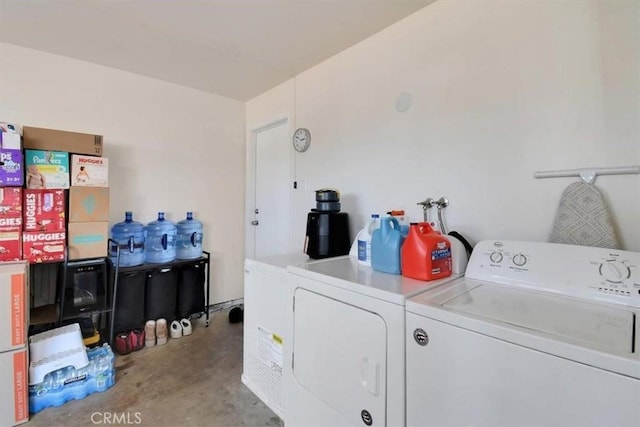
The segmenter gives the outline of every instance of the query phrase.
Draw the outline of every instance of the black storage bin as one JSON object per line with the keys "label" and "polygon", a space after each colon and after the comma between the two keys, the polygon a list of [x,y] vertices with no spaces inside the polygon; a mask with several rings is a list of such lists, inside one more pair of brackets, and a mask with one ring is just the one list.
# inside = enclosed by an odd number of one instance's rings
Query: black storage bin
{"label": "black storage bin", "polygon": [[156,320],[160,318],[166,319],[168,323],[176,319],[177,293],[179,277],[179,270],[175,268],[169,268],[149,271],[147,273],[145,300],[145,318],[148,320]]}
{"label": "black storage bin", "polygon": [[178,290],[178,297],[177,314],[179,318],[187,318],[192,314],[205,312],[205,292],[204,288],[205,280],[205,263],[197,263],[199,264],[187,265],[181,268],[180,273],[180,282]]}
{"label": "black storage bin", "polygon": [[114,315],[114,330],[116,333],[123,332],[133,329],[143,329],[145,322],[145,313],[144,309],[145,297],[145,287],[147,272],[144,271],[128,273],[120,273],[118,279],[118,288],[116,298],[116,309]]}

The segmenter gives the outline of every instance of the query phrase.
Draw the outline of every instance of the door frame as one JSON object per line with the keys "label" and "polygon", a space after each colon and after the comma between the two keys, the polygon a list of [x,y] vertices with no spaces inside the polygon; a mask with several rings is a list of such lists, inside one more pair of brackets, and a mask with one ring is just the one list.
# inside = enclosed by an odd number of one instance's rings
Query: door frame
{"label": "door frame", "polygon": [[[248,134],[246,150],[246,178],[245,201],[245,258],[255,259],[255,232],[256,226],[250,225],[254,218],[255,203],[256,197],[256,153],[257,135],[261,132],[283,125],[287,127],[287,134],[291,135],[293,131],[292,126],[292,122],[288,116],[279,116],[278,118],[266,122],[249,130]],[[290,147],[288,160],[289,178],[288,197],[289,201],[288,222],[290,225],[292,214],[292,188],[295,175],[294,163],[295,159],[293,151]],[[288,230],[289,236],[288,242],[291,246],[291,229]],[[291,247],[287,247],[287,252],[291,252]]]}

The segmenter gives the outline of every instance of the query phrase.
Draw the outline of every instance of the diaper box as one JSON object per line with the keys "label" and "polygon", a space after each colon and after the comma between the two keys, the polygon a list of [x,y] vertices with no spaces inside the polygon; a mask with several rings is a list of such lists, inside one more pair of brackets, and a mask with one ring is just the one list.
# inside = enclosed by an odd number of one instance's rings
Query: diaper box
{"label": "diaper box", "polygon": [[66,232],[64,231],[44,232],[23,232],[23,259],[32,264],[37,263],[55,262],[64,260],[65,250]]}
{"label": "diaper box", "polygon": [[23,231],[44,231],[48,232],[59,231],[65,231],[65,194],[64,190],[52,190],[24,189],[23,219]]}
{"label": "diaper box", "polygon": [[11,231],[22,231],[22,194],[23,192],[21,187],[8,187],[6,188],[0,188],[0,232]]}
{"label": "diaper box", "polygon": [[0,352],[10,351],[25,347],[27,343],[28,324],[27,321],[29,315],[28,266],[24,261],[0,264]]}
{"label": "diaper box", "polygon": [[69,188],[69,157],[67,152],[32,150],[25,150],[25,164],[26,172],[25,183],[27,188],[38,189],[42,188],[63,189]]}
{"label": "diaper box", "polygon": [[108,159],[103,157],[87,156],[85,155],[71,154],[71,186],[108,187]]}
{"label": "diaper box", "polygon": [[0,231],[0,261],[4,262],[11,261],[18,261],[22,259],[22,231]]}
{"label": "diaper box", "polygon": [[24,184],[24,163],[21,149],[8,149],[0,148],[0,186],[9,187],[11,186],[20,187]]}

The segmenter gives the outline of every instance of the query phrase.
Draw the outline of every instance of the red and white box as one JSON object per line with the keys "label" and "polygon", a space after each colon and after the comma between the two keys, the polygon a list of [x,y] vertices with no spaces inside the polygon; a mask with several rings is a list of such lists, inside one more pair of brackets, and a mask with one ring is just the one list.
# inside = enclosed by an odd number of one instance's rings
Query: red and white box
{"label": "red and white box", "polygon": [[64,190],[46,189],[24,189],[23,219],[23,230],[26,232],[48,232],[65,231],[65,195]]}
{"label": "red and white box", "polygon": [[9,261],[18,261],[22,259],[22,231],[0,231],[0,261],[4,262]]}
{"label": "red and white box", "polygon": [[32,264],[37,263],[55,262],[64,260],[65,251],[66,231],[44,232],[28,232],[24,231],[22,235],[23,241],[23,259]]}
{"label": "red and white box", "polygon": [[18,187],[7,187],[5,188],[0,188],[0,232],[9,231],[22,231],[22,188]]}

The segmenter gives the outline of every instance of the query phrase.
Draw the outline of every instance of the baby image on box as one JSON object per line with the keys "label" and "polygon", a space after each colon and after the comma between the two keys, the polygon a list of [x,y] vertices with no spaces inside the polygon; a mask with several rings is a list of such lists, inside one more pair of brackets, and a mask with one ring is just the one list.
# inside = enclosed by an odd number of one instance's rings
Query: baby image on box
{"label": "baby image on box", "polygon": [[69,160],[68,153],[55,151],[25,150],[26,180],[26,187],[32,189],[51,189],[49,188],[64,189],[69,188]]}

